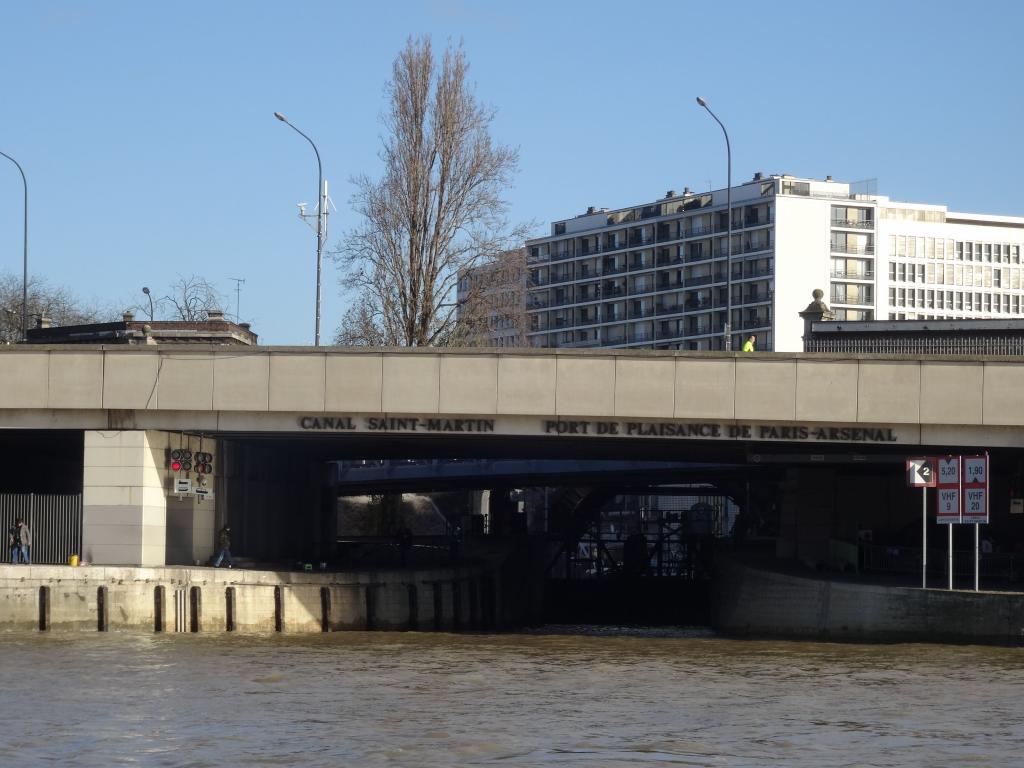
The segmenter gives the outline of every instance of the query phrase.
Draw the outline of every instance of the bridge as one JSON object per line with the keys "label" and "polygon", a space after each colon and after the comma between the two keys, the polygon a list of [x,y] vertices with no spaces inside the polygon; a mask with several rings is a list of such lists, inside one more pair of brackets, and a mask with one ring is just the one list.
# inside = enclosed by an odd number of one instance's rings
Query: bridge
{"label": "bridge", "polygon": [[[148,347],[18,346],[0,349],[0,459],[16,470],[0,481],[0,492],[80,492],[82,500],[83,554],[95,563],[149,565],[204,560],[212,550],[216,525],[229,519],[239,533],[238,547],[261,556],[319,558],[334,544],[331,522],[336,495],[326,464],[346,458],[485,457],[701,462],[729,467],[774,467],[791,477],[778,498],[790,536],[780,548],[818,558],[838,526],[862,525],[871,513],[845,510],[852,492],[863,507],[882,503],[871,483],[882,477],[891,488],[902,482],[902,457],[917,454],[993,450],[994,476],[1005,478],[994,497],[1009,506],[1010,478],[1017,476],[1024,437],[1024,364],[1017,358],[629,351],[246,348],[165,345]],[[177,447],[214,454],[208,486],[178,493],[166,456]]]}

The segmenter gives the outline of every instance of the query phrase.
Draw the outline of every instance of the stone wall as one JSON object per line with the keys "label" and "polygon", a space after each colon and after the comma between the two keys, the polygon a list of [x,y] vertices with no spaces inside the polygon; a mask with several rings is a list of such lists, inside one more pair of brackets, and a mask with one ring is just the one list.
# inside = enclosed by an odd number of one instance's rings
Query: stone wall
{"label": "stone wall", "polygon": [[498,595],[493,577],[473,567],[428,570],[327,573],[302,573],[196,568],[151,568],[0,565],[0,630],[166,631],[262,633],[313,633],[348,630],[443,630],[496,628]]}
{"label": "stone wall", "polygon": [[712,598],[712,621],[714,629],[730,635],[873,642],[884,641],[979,643],[1009,645],[1024,644],[1024,593],[953,591],[872,585],[812,578],[755,569],[730,560],[718,563]]}

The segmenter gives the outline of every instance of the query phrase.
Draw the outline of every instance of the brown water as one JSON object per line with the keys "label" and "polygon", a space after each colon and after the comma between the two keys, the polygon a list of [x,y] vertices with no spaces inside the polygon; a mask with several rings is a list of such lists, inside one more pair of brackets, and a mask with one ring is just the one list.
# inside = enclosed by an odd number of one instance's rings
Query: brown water
{"label": "brown water", "polygon": [[0,765],[300,766],[641,766],[1024,766],[1024,649],[911,645],[870,646],[725,640],[690,632],[577,632],[565,627],[552,633],[483,636],[400,633],[340,633],[323,636],[290,637],[0,634]]}

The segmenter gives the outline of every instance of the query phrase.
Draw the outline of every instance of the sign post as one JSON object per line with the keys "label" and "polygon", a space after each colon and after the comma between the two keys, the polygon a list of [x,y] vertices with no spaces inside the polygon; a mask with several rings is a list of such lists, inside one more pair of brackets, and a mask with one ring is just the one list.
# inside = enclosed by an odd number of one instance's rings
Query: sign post
{"label": "sign post", "polygon": [[953,590],[953,525],[961,522],[961,456],[946,456],[937,458],[937,500],[936,523],[949,525],[948,534],[948,589]]}
{"label": "sign post", "polygon": [[927,488],[936,486],[935,459],[923,457],[906,459],[907,480],[909,487],[920,487],[922,491],[922,589],[927,589]]}
{"label": "sign post", "polygon": [[962,523],[974,523],[974,589],[979,592],[980,584],[980,524],[989,522],[988,486],[989,476],[989,459],[987,454],[983,455],[963,457],[963,504]]}

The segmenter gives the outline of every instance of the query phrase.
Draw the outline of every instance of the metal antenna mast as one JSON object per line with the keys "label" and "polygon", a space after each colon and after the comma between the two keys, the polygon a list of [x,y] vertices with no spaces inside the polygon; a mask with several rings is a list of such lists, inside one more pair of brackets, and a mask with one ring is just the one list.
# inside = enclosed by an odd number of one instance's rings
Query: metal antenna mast
{"label": "metal antenna mast", "polygon": [[236,319],[236,324],[241,322],[239,313],[240,301],[240,295],[241,285],[246,282],[244,278],[239,278],[229,277],[228,279],[236,282],[236,311],[235,315]]}

